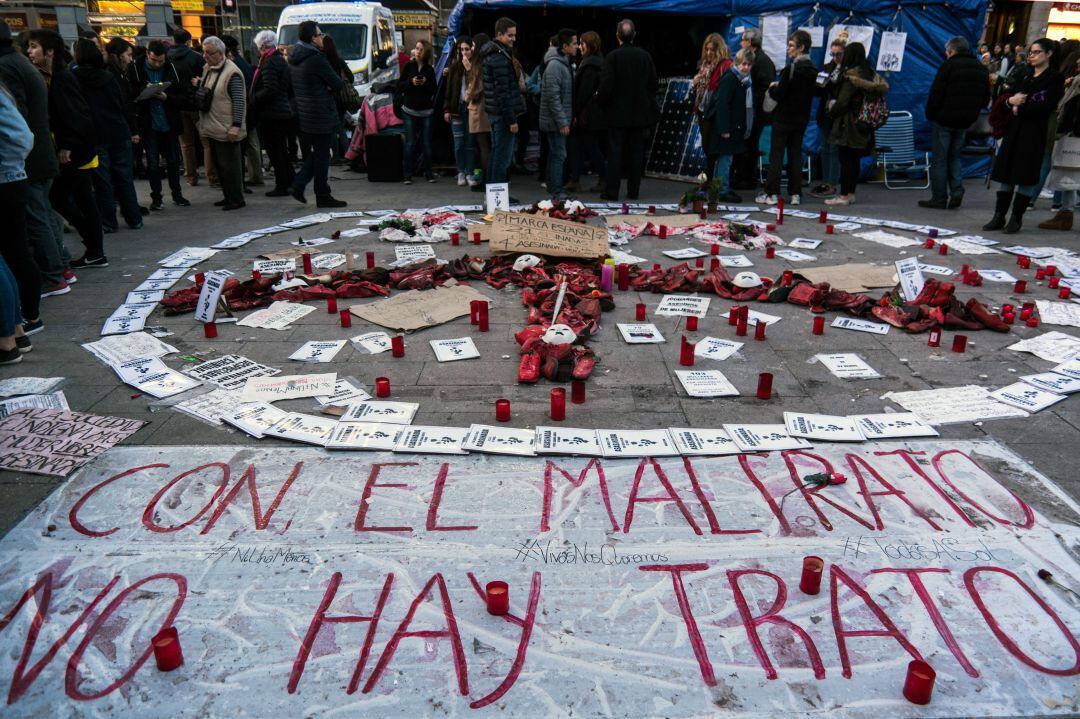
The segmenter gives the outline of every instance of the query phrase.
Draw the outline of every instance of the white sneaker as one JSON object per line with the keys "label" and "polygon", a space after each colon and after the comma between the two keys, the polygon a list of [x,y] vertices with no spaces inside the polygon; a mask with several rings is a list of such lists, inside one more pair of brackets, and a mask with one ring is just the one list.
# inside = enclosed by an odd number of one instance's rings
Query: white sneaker
{"label": "white sneaker", "polygon": [[799,206],[801,203],[801,195],[795,194],[791,196],[789,204],[791,206]]}
{"label": "white sneaker", "polygon": [[764,193],[755,197],[755,202],[758,204],[776,205],[778,201],[777,195],[769,195]]}
{"label": "white sneaker", "polygon": [[459,172],[457,176],[457,186],[466,186],[466,178],[464,172]]}
{"label": "white sneaker", "polygon": [[469,187],[476,187],[479,183],[475,178],[471,176],[466,176],[466,180]]}

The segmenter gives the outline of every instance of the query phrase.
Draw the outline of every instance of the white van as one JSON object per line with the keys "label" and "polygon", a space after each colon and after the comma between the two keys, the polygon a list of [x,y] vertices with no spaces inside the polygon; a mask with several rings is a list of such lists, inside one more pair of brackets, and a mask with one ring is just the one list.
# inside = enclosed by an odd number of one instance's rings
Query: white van
{"label": "white van", "polygon": [[354,83],[360,96],[369,95],[371,84],[396,80],[400,74],[397,60],[398,48],[392,12],[377,2],[308,2],[284,7],[281,13],[277,30],[279,45],[286,50],[298,42],[298,28],[300,23],[307,20],[317,21],[323,33],[332,37],[341,56],[354,74]]}

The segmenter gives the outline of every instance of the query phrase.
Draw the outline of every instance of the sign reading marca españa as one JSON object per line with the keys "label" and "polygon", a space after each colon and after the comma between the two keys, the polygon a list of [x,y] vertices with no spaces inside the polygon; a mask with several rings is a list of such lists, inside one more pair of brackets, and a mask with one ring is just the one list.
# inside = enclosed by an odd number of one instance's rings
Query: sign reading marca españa
{"label": "sign reading marca espa\u00f1a", "polygon": [[488,245],[493,253],[515,253],[524,252],[561,257],[577,257],[590,259],[608,256],[607,228],[554,219],[538,214],[500,212],[495,212]]}

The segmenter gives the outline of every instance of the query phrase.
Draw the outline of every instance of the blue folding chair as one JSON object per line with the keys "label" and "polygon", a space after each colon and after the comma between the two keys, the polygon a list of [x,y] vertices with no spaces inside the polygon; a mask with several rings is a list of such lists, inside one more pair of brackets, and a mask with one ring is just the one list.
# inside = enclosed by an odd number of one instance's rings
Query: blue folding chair
{"label": "blue folding chair", "polygon": [[[875,151],[877,160],[883,171],[885,186],[889,189],[926,189],[930,185],[929,162],[929,152],[918,153],[914,146],[913,118],[909,111],[892,111],[883,127],[875,131]],[[903,180],[912,181],[912,171],[925,176],[925,184],[920,185],[914,184],[896,185],[897,175],[901,175]]]}

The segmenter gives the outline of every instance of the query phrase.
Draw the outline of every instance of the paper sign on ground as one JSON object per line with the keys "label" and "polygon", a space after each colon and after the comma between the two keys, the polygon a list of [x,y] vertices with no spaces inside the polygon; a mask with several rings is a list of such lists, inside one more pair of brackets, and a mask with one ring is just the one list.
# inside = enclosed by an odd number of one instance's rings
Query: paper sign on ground
{"label": "paper sign on ground", "polygon": [[653,457],[678,455],[678,451],[667,430],[597,430],[597,436],[602,448],[604,457]]}
{"label": "paper sign on ground", "polygon": [[398,452],[465,455],[469,453],[460,448],[469,432],[469,428],[455,427],[420,426],[408,426],[403,432],[393,451]]}
{"label": "paper sign on ground", "polygon": [[63,391],[44,394],[35,394],[25,395],[6,400],[0,402],[0,418],[6,417],[20,410],[31,409],[68,410],[69,406]]}
{"label": "paper sign on ground", "polygon": [[703,397],[738,396],[739,392],[719,370],[691,370],[687,371],[677,370],[676,374],[685,391],[692,397]]}
{"label": "paper sign on ground", "polygon": [[917,257],[908,257],[894,262],[897,272],[901,291],[905,300],[910,301],[914,300],[922,290],[925,282],[919,267],[919,261]]}
{"label": "paper sign on ground", "polygon": [[316,307],[285,301],[275,301],[270,306],[251,313],[237,323],[241,326],[279,330],[286,330],[295,321],[314,311]]}
{"label": "paper sign on ground", "polygon": [[95,459],[142,427],[146,422],[137,420],[92,414],[43,409],[21,409],[0,420],[0,469],[64,477]]}
{"label": "paper sign on ground", "polygon": [[1008,283],[1012,284],[1016,282],[1017,278],[1010,274],[1009,272],[1001,270],[993,270],[979,269],[978,271],[980,275],[984,280],[993,282]]}
{"label": "paper sign on ground", "polygon": [[378,354],[392,349],[392,341],[388,334],[381,332],[371,332],[354,337],[350,339],[354,346],[358,346],[370,354]]}
{"label": "paper sign on ground", "polygon": [[234,415],[241,405],[240,392],[233,390],[215,389],[211,391],[174,404],[173,409],[185,413],[212,424],[221,425],[224,417]]}
{"label": "paper sign on ground", "polygon": [[510,196],[508,183],[488,183],[485,187],[485,210],[487,215],[492,215],[501,210],[505,211],[509,209]]}
{"label": "paper sign on ground", "polygon": [[823,242],[820,240],[804,238],[796,238],[787,244],[789,248],[798,249],[816,249]]}
{"label": "paper sign on ground", "polygon": [[332,269],[340,266],[346,262],[346,258],[344,254],[340,253],[326,253],[317,255],[312,258],[312,264],[314,269]]}
{"label": "paper sign on ground", "polygon": [[705,318],[710,302],[710,298],[696,295],[687,295],[669,294],[664,296],[654,313],[663,316],[694,316],[700,318]]}
{"label": "paper sign on ground", "polygon": [[436,258],[435,251],[431,245],[396,245],[395,250],[396,260],[394,266],[402,266],[417,262]]}
{"label": "paper sign on ground", "polygon": [[812,261],[817,259],[815,256],[803,253],[792,249],[787,248],[783,249],[777,249],[774,256],[794,262],[803,261]]}
{"label": "paper sign on ground", "polygon": [[704,257],[709,254],[696,248],[685,248],[683,249],[662,251],[662,254],[673,259],[693,259],[699,257]]}
{"label": "paper sign on ground", "polygon": [[157,398],[169,397],[199,386],[200,382],[166,366],[159,357],[147,357],[130,360],[114,367],[121,380],[145,393]]}
{"label": "paper sign on ground", "polygon": [[340,340],[336,341],[308,341],[292,354],[288,358],[297,361],[319,363],[331,362],[339,351],[345,346],[348,340]]}
{"label": "paper sign on ground", "polygon": [[268,276],[285,272],[296,270],[296,259],[268,259],[266,260],[256,260],[253,264],[253,270]]}
{"label": "paper sign on ground", "polygon": [[787,431],[792,436],[818,440],[844,442],[861,441],[865,439],[856,422],[852,417],[791,412],[784,412],[784,420]]}
{"label": "paper sign on ground", "polygon": [[679,452],[684,455],[726,455],[743,453],[742,451],[726,431],[722,429],[702,429],[674,427],[668,430]]}
{"label": "paper sign on ground", "polygon": [[7,397],[34,394],[39,394],[48,392],[64,381],[63,377],[44,378],[32,377],[14,377],[0,380],[0,397]]}
{"label": "paper sign on ground", "polygon": [[831,325],[832,327],[857,331],[884,335],[888,333],[891,325],[873,322],[856,318],[846,317],[836,317]]}
{"label": "paper sign on ground", "polygon": [[852,353],[835,353],[833,354],[819,354],[815,356],[831,373],[840,378],[847,379],[876,379],[882,376],[858,356]]}
{"label": "paper sign on ground", "polygon": [[892,401],[919,416],[931,425],[936,425],[1028,416],[1027,412],[994,399],[986,388],[973,385],[912,391],[886,393],[883,397]]}
{"label": "paper sign on ground", "polygon": [[176,283],[176,279],[146,279],[131,291],[137,292],[158,291],[163,291],[169,289]]}
{"label": "paper sign on ground", "polygon": [[917,414],[909,413],[888,413],[865,415],[854,415],[849,418],[855,420],[860,430],[868,440],[910,437],[938,436],[939,433],[928,424]]}
{"label": "paper sign on ground", "polygon": [[202,248],[196,247],[185,247],[176,251],[158,262],[159,265],[166,267],[191,267],[207,259],[217,253],[217,251],[207,247]]}
{"label": "paper sign on ground", "polygon": [[461,360],[481,357],[471,337],[435,340],[428,341],[435,354],[437,361],[442,362]]}
{"label": "paper sign on ground", "polygon": [[356,385],[348,378],[338,378],[335,383],[333,394],[327,395],[320,395],[315,397],[316,401],[321,405],[343,405],[347,404],[351,401],[362,401],[370,399],[371,395],[362,388]]}
{"label": "paper sign on ground", "polygon": [[177,352],[177,349],[144,332],[133,332],[123,335],[116,335],[103,338],[97,341],[83,344],[82,347],[106,364],[112,366],[140,357],[158,357]]}
{"label": "paper sign on ground", "polygon": [[630,324],[618,323],[617,326],[625,342],[630,344],[645,343],[662,343],[666,341],[657,328],[652,323],[638,323]]}
{"label": "paper sign on ground", "polygon": [[466,450],[497,454],[507,454],[523,456],[535,456],[536,452],[533,447],[535,436],[535,430],[518,429],[477,424],[473,424],[461,446]]}
{"label": "paper sign on ground", "polygon": [[745,268],[753,266],[753,262],[749,258],[744,255],[737,255],[733,256],[720,256],[719,258],[720,264],[724,267]]}
{"label": "paper sign on ground", "polygon": [[324,445],[329,449],[376,450],[390,451],[394,449],[406,428],[401,425],[369,422],[339,422],[335,427]]}
{"label": "paper sign on ground", "polygon": [[723,428],[729,435],[740,449],[744,451],[778,451],[788,449],[810,448],[811,444],[803,439],[790,436],[783,424],[724,424]]}
{"label": "paper sign on ground", "polygon": [[419,407],[416,403],[381,401],[372,400],[349,404],[344,414],[340,417],[340,421],[347,422],[374,422],[403,425],[407,425],[411,423]]}
{"label": "paper sign on ground", "polygon": [[1057,394],[1067,395],[1080,391],[1080,379],[1055,372],[1046,372],[1032,375],[1020,376],[1021,380],[1039,389]]}
{"label": "paper sign on ground", "polygon": [[244,402],[263,401],[272,402],[282,400],[331,394],[333,392],[336,380],[336,373],[293,375],[274,377],[255,377],[247,379],[244,385],[242,398]]}
{"label": "paper sign on ground", "polygon": [[156,308],[156,303],[125,304],[120,306],[106,320],[100,333],[102,336],[128,333],[140,331],[144,328],[146,317]]}
{"label": "paper sign on ground", "polygon": [[[749,327],[754,327],[757,322],[761,322],[767,325],[771,325],[780,321],[782,317],[769,314],[750,309],[747,314],[747,322]],[[730,315],[730,310],[720,315],[727,319]]]}
{"label": "paper sign on ground", "polygon": [[195,320],[204,323],[213,322],[218,302],[226,281],[230,275],[215,271],[206,274],[196,305]]}
{"label": "paper sign on ground", "polygon": [[588,456],[601,456],[603,452],[595,430],[548,426],[538,426],[535,430],[534,448],[537,454],[579,455]]}
{"label": "paper sign on ground", "polygon": [[265,377],[279,374],[281,370],[258,363],[246,357],[238,355],[225,355],[186,369],[184,373],[199,380],[213,384],[225,389],[233,390],[242,389],[248,379],[255,377]]}
{"label": "paper sign on ground", "polygon": [[944,276],[950,276],[954,274],[953,269],[944,266],[924,264],[920,263],[919,266],[920,271],[925,274],[932,274]]}
{"label": "paper sign on ground", "polygon": [[158,303],[163,299],[165,291],[163,290],[133,291],[128,292],[125,300],[125,304]]}
{"label": "paper sign on ground", "polygon": [[368,303],[350,306],[352,314],[370,323],[402,331],[410,331],[444,323],[469,314],[471,300],[491,301],[488,297],[469,286],[457,285],[448,287],[439,287],[424,291],[412,290]]}
{"label": "paper sign on ground", "polygon": [[920,245],[918,241],[905,237],[886,232],[882,230],[874,230],[854,234],[854,236],[879,244],[895,248],[900,248]]}
{"label": "paper sign on ground", "polygon": [[335,240],[325,237],[319,237],[317,238],[312,238],[308,239],[300,238],[297,240],[290,243],[292,245],[297,247],[306,248],[316,247],[333,243]]}
{"label": "paper sign on ground", "polygon": [[608,256],[608,237],[606,228],[551,218],[540,214],[500,212],[495,213],[489,234],[489,248],[492,253],[530,253],[558,257],[576,257],[588,259],[602,258]]}
{"label": "paper sign on ground", "polygon": [[728,358],[743,347],[744,343],[738,342],[707,336],[698,341],[695,345],[695,355],[701,357],[722,361]]}
{"label": "paper sign on ground", "polygon": [[990,393],[989,397],[1032,413],[1038,412],[1056,403],[1066,399],[1065,395],[1043,390],[1026,382],[1017,382]]}
{"label": "paper sign on ground", "polygon": [[1052,368],[1052,371],[1073,378],[1080,379],[1080,358],[1074,357]]}
{"label": "paper sign on ground", "polygon": [[238,428],[256,438],[261,438],[268,429],[283,420],[290,413],[265,402],[255,402],[241,405],[233,414],[221,417],[225,422]]}
{"label": "paper sign on ground", "polygon": [[290,412],[285,418],[264,432],[265,437],[276,437],[316,445],[323,446],[337,424],[335,420],[294,412]]}
{"label": "paper sign on ground", "polygon": [[1080,355],[1080,338],[1056,331],[1051,331],[1030,339],[1022,340],[1009,346],[1007,349],[1024,352],[1028,352],[1040,358],[1050,362],[1062,363]]}
{"label": "paper sign on ground", "polygon": [[1056,302],[1041,300],[1036,300],[1037,310],[1042,323],[1047,324],[1080,327],[1080,305],[1070,302]]}

